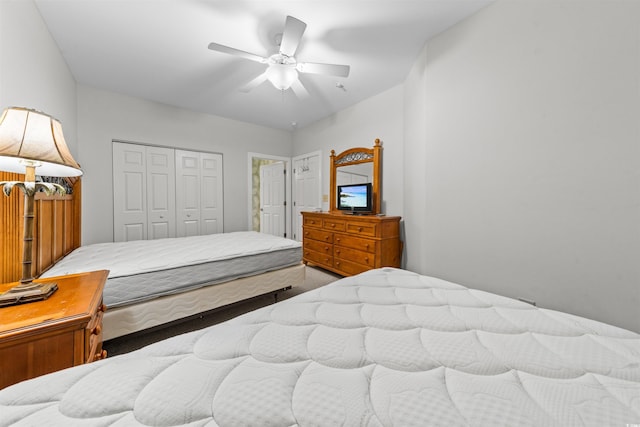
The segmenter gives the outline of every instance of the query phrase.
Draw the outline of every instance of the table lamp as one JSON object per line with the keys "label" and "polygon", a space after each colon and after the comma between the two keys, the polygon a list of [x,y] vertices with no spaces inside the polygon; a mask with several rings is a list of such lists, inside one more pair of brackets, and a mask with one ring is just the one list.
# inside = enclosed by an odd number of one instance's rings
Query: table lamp
{"label": "table lamp", "polygon": [[39,176],[69,177],[82,175],[82,171],[70,153],[65,141],[60,122],[47,114],[31,109],[15,107],[5,109],[0,118],[0,171],[25,174],[25,181],[4,181],[0,183],[5,195],[9,196],[14,187],[20,188],[24,194],[24,213],[22,267],[22,277],[19,284],[0,295],[0,307],[10,305],[40,300],[48,298],[57,288],[56,283],[33,283],[33,271],[32,267],[34,216],[34,198],[36,192],[43,191],[49,195],[56,194],[65,195],[65,189],[58,184],[43,182],[35,182],[36,170]]}

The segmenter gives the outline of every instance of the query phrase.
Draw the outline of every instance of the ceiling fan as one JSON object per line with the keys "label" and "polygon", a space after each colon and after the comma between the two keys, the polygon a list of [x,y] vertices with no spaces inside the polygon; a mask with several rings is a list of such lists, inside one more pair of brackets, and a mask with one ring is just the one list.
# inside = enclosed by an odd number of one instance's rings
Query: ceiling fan
{"label": "ceiling fan", "polygon": [[275,88],[283,91],[291,88],[299,98],[305,98],[309,96],[308,92],[298,77],[298,72],[347,77],[351,68],[347,65],[341,65],[305,62],[298,62],[294,56],[306,27],[305,23],[291,16],[287,16],[280,44],[279,52],[268,57],[262,57],[258,55],[212,42],[207,47],[212,50],[237,56],[268,65],[266,71],[245,85],[241,90],[247,92],[268,80],[272,83]]}

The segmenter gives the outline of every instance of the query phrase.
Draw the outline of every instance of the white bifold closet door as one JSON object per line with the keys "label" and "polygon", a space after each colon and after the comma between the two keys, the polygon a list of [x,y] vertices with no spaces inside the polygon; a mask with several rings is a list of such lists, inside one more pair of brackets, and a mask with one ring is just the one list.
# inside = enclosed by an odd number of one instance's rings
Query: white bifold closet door
{"label": "white bifold closet door", "polygon": [[114,241],[123,241],[160,238],[215,233],[223,231],[222,204],[222,155],[127,143],[113,142],[114,225]]}

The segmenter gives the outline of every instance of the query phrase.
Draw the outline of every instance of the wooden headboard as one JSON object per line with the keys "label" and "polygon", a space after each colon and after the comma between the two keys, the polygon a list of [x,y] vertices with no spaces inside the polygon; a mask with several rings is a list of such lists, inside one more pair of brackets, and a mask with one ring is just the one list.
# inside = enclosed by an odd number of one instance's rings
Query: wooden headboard
{"label": "wooden headboard", "polygon": [[[72,187],[72,193],[64,196],[48,196],[43,193],[36,193],[34,208],[35,215],[34,226],[33,257],[33,276],[37,277],[65,255],[81,245],[81,180],[77,178],[67,178],[67,183]],[[0,209],[2,229],[0,236],[0,283],[6,283],[20,280],[22,273],[23,219],[23,193],[17,189],[13,190],[9,198],[0,193]],[[0,181],[19,181],[24,180],[24,175],[12,173],[0,172]]]}

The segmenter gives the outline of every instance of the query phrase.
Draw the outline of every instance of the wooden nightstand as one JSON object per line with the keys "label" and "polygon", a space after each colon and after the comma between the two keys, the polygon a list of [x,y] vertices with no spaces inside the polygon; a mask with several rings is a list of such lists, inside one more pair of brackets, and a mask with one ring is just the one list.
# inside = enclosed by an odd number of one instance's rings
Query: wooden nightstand
{"label": "wooden nightstand", "polygon": [[[57,282],[58,290],[46,300],[24,304],[0,308],[0,388],[41,375],[106,357],[106,352],[102,350],[102,319],[105,308],[102,302],[102,293],[108,274],[107,270],[36,280],[38,282]],[[0,285],[0,292],[4,292],[17,283]]]}

